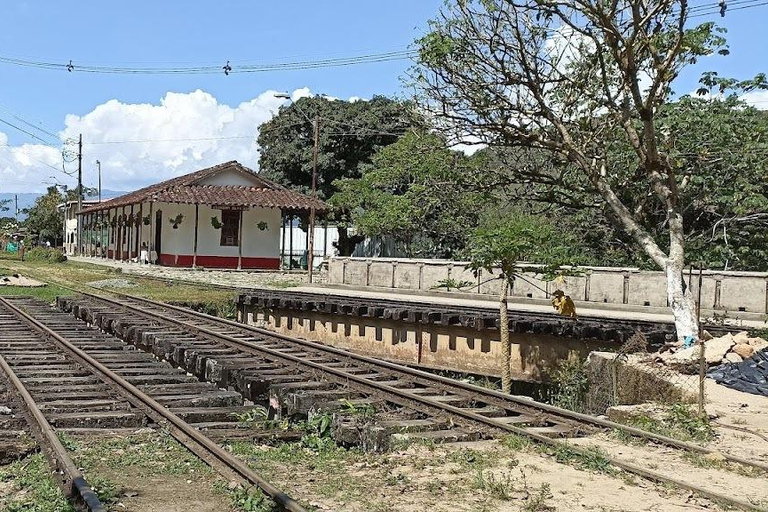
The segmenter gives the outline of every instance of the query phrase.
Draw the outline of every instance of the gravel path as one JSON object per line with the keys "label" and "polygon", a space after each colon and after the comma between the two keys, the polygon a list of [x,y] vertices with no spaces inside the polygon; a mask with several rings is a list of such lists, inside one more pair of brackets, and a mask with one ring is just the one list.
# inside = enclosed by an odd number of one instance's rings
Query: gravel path
{"label": "gravel path", "polygon": [[[128,262],[119,262],[97,258],[85,257],[68,257],[72,261],[94,264],[114,268],[121,268],[124,273],[169,279],[175,279],[243,288],[284,288],[301,285],[306,282],[306,272],[256,271],[216,270],[165,267]],[[325,281],[325,276],[317,273],[314,280],[321,282]]]}

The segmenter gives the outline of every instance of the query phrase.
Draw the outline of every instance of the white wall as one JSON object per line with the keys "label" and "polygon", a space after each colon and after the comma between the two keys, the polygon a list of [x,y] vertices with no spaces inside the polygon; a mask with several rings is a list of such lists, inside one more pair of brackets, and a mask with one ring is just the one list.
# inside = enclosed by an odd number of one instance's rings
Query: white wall
{"label": "white wall", "polygon": [[[253,208],[243,212],[242,229],[242,257],[275,258],[279,257],[280,209]],[[156,203],[153,211],[162,210],[163,214],[162,237],[162,254],[193,255],[194,249],[195,205]],[[238,246],[220,246],[221,230],[213,227],[211,220],[215,215],[220,223],[223,217],[220,209],[212,209],[206,205],[199,205],[198,243],[197,255],[238,257]],[[178,229],[173,229],[170,220],[180,213],[185,216]],[[261,231],[257,225],[262,221],[267,223],[267,229]],[[144,236],[149,240],[149,233]]]}
{"label": "white wall", "polygon": [[[470,283],[461,292],[496,296],[500,290],[500,282],[483,270],[476,276],[468,268],[468,262],[395,258],[370,258],[336,257],[330,260],[328,284],[335,284],[416,290],[431,292],[437,283],[447,278]],[[581,267],[582,275],[568,277],[562,282],[543,282],[533,271],[520,274],[526,279],[516,279],[510,293],[511,297],[545,299],[556,289],[561,289],[575,300],[591,302],[621,304],[648,307],[667,307],[666,282],[663,271],[642,271],[637,268]],[[702,274],[702,310],[728,311],[735,318],[741,313],[768,314],[768,273],[704,270]],[[692,292],[695,298],[698,293],[698,276],[695,272],[691,277]]]}
{"label": "white wall", "polygon": [[[166,254],[189,255],[193,254],[195,209],[194,205],[184,204],[154,203],[153,218],[157,211],[162,211],[161,244],[161,253]],[[184,217],[177,229],[174,229],[171,220],[181,213]]]}

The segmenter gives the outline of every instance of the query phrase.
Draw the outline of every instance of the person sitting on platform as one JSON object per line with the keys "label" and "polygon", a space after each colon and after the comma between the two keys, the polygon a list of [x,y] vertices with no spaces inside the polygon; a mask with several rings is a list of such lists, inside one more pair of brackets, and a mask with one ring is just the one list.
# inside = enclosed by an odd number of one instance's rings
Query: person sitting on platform
{"label": "person sitting on platform", "polygon": [[149,264],[149,255],[148,248],[146,242],[142,242],[141,246],[139,262],[143,264]]}
{"label": "person sitting on platform", "polygon": [[561,290],[556,290],[553,294],[552,304],[559,314],[563,316],[567,316],[576,319],[577,317],[575,305],[572,299]]}

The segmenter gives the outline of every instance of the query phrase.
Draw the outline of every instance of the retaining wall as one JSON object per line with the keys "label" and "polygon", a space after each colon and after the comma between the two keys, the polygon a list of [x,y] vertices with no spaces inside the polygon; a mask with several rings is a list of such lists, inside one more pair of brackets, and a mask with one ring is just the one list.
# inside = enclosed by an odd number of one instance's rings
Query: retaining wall
{"label": "retaining wall", "polygon": [[[443,260],[418,260],[414,259],[333,257],[330,261],[328,284],[432,292],[440,281],[451,279],[468,283],[459,292],[486,295],[499,295],[500,281],[492,278],[500,272],[480,271],[476,277],[468,267],[468,263]],[[636,268],[583,267],[584,275],[569,277],[559,282],[546,282],[538,279],[532,264],[532,271],[522,274],[522,278],[516,279],[510,295],[519,298],[546,299],[555,289],[561,289],[577,301],[652,307],[668,307],[664,272],[659,271],[642,271]],[[705,270],[702,277],[701,304],[703,310],[768,314],[768,273]],[[695,297],[698,293],[698,272],[694,272],[690,283]]]}
{"label": "retaining wall", "polygon": [[[287,335],[323,343],[353,352],[426,368],[472,373],[498,377],[503,358],[498,329],[476,329],[459,326],[448,326],[431,323],[409,323],[399,320],[363,317],[276,308],[267,308],[241,303],[238,310],[238,321]],[[583,360],[591,351],[608,349],[616,343],[608,341],[570,339],[546,334],[510,333],[511,347],[511,370],[515,380],[539,382],[564,359]]]}

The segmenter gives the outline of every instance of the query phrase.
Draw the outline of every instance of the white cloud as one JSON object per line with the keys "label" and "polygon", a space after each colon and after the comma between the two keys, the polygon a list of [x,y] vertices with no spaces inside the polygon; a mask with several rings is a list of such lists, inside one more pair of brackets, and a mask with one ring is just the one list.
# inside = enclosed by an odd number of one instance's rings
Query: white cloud
{"label": "white cloud", "polygon": [[754,91],[743,94],[740,98],[748,104],[753,106],[758,109],[763,110],[768,110],[768,91],[764,90],[760,90],[758,91]]}
{"label": "white cloud", "polygon": [[298,101],[300,98],[313,96],[310,90],[311,89],[305,87],[305,88],[296,89],[291,95],[291,100],[294,101]]}
{"label": "white cloud", "polygon": [[[59,134],[62,142],[83,133],[83,164],[85,185],[96,185],[95,160],[102,162],[102,187],[117,190],[130,190],[228,160],[236,160],[256,170],[258,163],[258,151],[255,143],[259,125],[273,117],[286,100],[275,97],[276,91],[268,90],[249,101],[233,106],[221,103],[209,93],[198,90],[188,93],[169,92],[156,104],[129,104],[114,100],[107,101],[83,116],[66,115],[65,129]],[[73,180],[45,165],[61,168],[61,150],[40,144],[25,144],[21,146],[7,146],[7,135],[0,131],[0,191],[43,191],[52,174],[59,183],[74,184]],[[292,100],[312,95],[308,88],[293,90]],[[67,164],[67,170],[74,170],[76,163]],[[109,141],[140,141],[110,144]]]}

